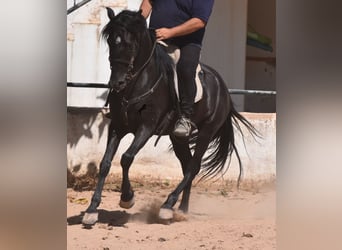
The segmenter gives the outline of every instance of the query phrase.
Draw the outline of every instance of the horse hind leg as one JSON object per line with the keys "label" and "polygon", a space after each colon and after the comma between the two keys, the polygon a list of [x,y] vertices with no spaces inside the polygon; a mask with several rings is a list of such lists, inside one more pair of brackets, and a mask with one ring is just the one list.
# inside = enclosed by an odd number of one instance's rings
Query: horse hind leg
{"label": "horse hind leg", "polygon": [[[171,136],[170,138],[172,142],[174,151],[181,164],[183,175],[184,176],[185,176],[187,168],[192,157],[192,156],[188,143],[178,141],[180,140],[179,138],[175,139],[175,138]],[[189,202],[191,187],[191,183],[184,188],[182,196],[181,203],[179,207],[179,209],[186,213],[187,211],[188,213]]]}
{"label": "horse hind leg", "polygon": [[82,221],[83,225],[92,225],[96,223],[98,219],[98,215],[97,208],[101,201],[101,196],[106,176],[108,175],[111,165],[112,160],[120,142],[121,137],[118,137],[111,124],[109,128],[108,140],[106,150],[102,160],[100,164],[99,178],[97,184],[96,189],[92,197],[91,202],[84,215]]}
{"label": "horse hind leg", "polygon": [[184,200],[185,201],[181,202],[182,209],[187,209],[188,205],[189,197],[185,197],[190,195],[190,190],[192,182],[195,177],[199,172],[201,167],[201,161],[203,156],[207,149],[212,137],[216,131],[213,127],[211,123],[207,125],[202,127],[201,131],[200,131],[197,139],[196,148],[193,156],[187,165],[184,176],[182,180],[173,192],[169,195],[167,199],[160,209],[159,215],[160,219],[165,220],[170,220],[173,216],[173,212],[172,208],[176,203],[181,192],[185,190],[184,196]]}
{"label": "horse hind leg", "polygon": [[184,188],[182,197],[181,202],[179,206],[179,209],[185,213],[187,213],[189,209],[189,202],[191,189],[192,183],[192,181]]}

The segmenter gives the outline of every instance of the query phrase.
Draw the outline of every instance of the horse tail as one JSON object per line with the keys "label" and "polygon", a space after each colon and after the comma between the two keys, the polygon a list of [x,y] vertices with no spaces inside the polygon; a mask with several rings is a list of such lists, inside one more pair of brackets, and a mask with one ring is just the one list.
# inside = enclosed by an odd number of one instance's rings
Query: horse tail
{"label": "horse tail", "polygon": [[[229,168],[230,163],[233,152],[235,152],[239,165],[239,176],[237,182],[238,187],[243,174],[243,168],[239,153],[235,144],[234,127],[239,131],[244,141],[244,134],[240,125],[239,122],[243,124],[251,134],[254,137],[260,137],[258,132],[256,129],[246,118],[236,111],[231,102],[231,110],[227,118],[210,143],[208,149],[209,154],[202,159],[202,165],[200,175],[200,180],[205,179],[212,179],[218,175],[222,176],[226,173]],[[228,163],[226,167],[226,163],[228,159]]]}

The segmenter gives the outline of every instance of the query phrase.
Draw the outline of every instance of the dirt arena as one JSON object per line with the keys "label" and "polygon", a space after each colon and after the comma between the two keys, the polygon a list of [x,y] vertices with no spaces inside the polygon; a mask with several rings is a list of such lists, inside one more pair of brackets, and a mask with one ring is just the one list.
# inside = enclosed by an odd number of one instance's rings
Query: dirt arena
{"label": "dirt arena", "polygon": [[127,211],[118,206],[120,196],[119,187],[114,180],[105,186],[99,210],[99,222],[90,229],[84,229],[81,223],[82,215],[89,204],[93,191],[76,191],[70,187],[67,191],[67,229],[68,249],[94,249],[107,250],[118,249],[133,250],[146,249],[150,250],[159,249],[177,250],[208,249],[246,249],[261,250],[276,249],[276,227],[275,223],[276,207],[276,196],[274,183],[248,183],[244,182],[238,191],[233,183],[222,182],[213,184],[207,183],[199,183],[193,187],[190,202],[190,212],[185,215],[176,210],[173,221],[167,225],[160,222],[157,217],[159,207],[176,185],[169,181],[141,179],[137,180],[132,179],[132,185],[135,191],[135,206]]}

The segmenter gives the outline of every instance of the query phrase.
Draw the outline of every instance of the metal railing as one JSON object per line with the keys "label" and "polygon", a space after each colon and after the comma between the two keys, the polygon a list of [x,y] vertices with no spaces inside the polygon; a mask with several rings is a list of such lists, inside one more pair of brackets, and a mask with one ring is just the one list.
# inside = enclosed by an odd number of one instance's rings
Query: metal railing
{"label": "metal railing", "polygon": [[228,89],[228,90],[230,94],[243,95],[276,95],[276,91],[259,90],[252,90],[236,89]]}
{"label": "metal railing", "polygon": [[[243,95],[276,95],[276,91],[258,90],[253,90],[235,89],[228,89],[228,90],[230,94]],[[100,83],[83,83],[67,82],[67,87],[84,88],[108,88],[108,84]]]}
{"label": "metal railing", "polygon": [[67,10],[67,15],[71,13],[84,5],[93,0],[86,0],[80,1],[74,0],[73,2],[73,6],[68,9]]}

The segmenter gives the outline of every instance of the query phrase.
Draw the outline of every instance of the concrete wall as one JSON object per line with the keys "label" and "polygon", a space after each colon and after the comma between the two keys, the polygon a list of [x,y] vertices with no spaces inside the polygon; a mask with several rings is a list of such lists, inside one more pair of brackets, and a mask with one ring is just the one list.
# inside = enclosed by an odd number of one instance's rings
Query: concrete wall
{"label": "concrete wall", "polygon": [[[128,6],[127,0],[93,0],[67,16],[67,78],[67,82],[94,83],[107,83],[110,75],[110,69],[108,61],[108,49],[105,41],[100,39],[100,33],[104,26],[108,21],[105,7],[111,7],[117,13],[124,9]],[[93,107],[103,107],[105,100],[107,90],[90,88],[67,88],[67,106]]]}
{"label": "concrete wall", "polygon": [[[100,40],[100,32],[108,20],[104,6],[112,7],[116,13],[126,8],[136,10],[140,5],[141,0],[94,0],[67,16],[67,51],[68,55],[67,60],[67,80],[70,82],[86,82],[107,83],[110,75],[108,60],[108,49],[106,43]],[[239,88],[243,89],[245,85],[245,63],[247,8],[247,0],[216,0],[211,18],[209,22],[202,52],[202,61],[216,68],[230,88]],[[67,88],[67,106],[92,107],[103,107],[106,95],[106,90],[102,89],[91,89]],[[243,96],[234,96],[233,98],[238,110],[243,111]],[[68,0],[68,6],[71,6],[73,0]]]}
{"label": "concrete wall", "polygon": [[[68,108],[67,119],[67,141],[68,139],[67,149],[68,169],[75,175],[80,175],[90,172],[96,171],[104,153],[107,135],[108,119],[104,117],[101,109],[92,109]],[[245,170],[244,175],[245,179],[261,180],[267,180],[275,178],[276,168],[276,114],[259,114],[243,113],[248,119],[262,134],[263,138],[256,141],[247,133],[245,140],[247,151],[239,133],[236,137],[236,142]],[[170,144],[169,138],[165,136],[161,138],[157,147],[153,147],[156,137],[152,137],[141,151],[137,155],[131,169],[131,175],[150,175],[154,177],[165,179],[178,179],[182,176],[180,165],[173,152],[169,152],[168,148]],[[111,173],[121,173],[120,159],[122,155],[128,147],[134,136],[130,134],[123,139],[115,156],[112,164]],[[226,179],[231,179],[236,180],[238,173],[238,167],[236,158],[234,156],[229,170],[225,176]]]}
{"label": "concrete wall", "polygon": [[[246,60],[246,89],[276,90],[276,15],[276,0],[250,0],[248,3],[248,24],[252,26],[257,32],[272,39],[273,52],[266,51],[261,49],[250,46],[247,46],[247,56],[251,57],[268,58],[274,58],[274,61],[262,61]],[[252,112],[276,112],[276,96],[254,95],[245,97],[245,111]]]}

